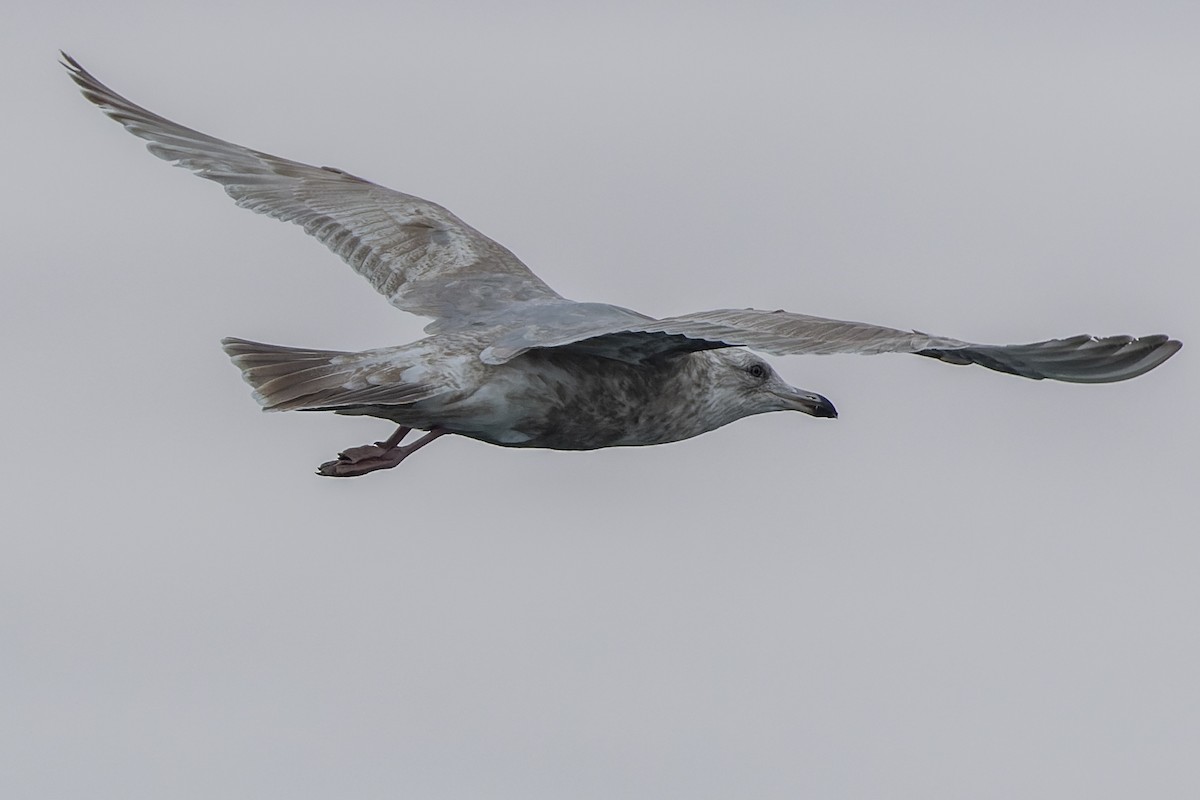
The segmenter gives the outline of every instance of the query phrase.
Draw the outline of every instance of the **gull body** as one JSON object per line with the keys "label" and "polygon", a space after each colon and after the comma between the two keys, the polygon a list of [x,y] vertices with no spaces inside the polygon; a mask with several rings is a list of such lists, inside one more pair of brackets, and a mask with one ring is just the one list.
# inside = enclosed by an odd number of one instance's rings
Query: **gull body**
{"label": "gull body", "polygon": [[[387,441],[350,449],[318,468],[321,475],[347,477],[392,467],[441,435],[456,434],[503,446],[577,450],[665,443],[690,438],[750,415],[793,409],[817,417],[837,417],[833,404],[819,394],[787,385],[758,354],[911,353],[953,364],[973,364],[1022,377],[1084,383],[1105,383],[1130,379],[1157,367],[1182,346],[1165,335],[1095,337],[1084,335],[1020,345],[985,345],[917,332],[780,311],[725,309],[659,319],[610,304],[572,302],[558,294],[506,249],[435,203],[374,184],[335,168],[311,166],[227,142],[167,120],[116,94],[64,53],[64,65],[87,99],[147,143],[151,153],[219,184],[241,207],[298,225],[348,263],[397,308],[432,318],[425,338],[409,344],[360,352],[305,349],[229,338],[222,343],[265,411],[305,410],[380,417],[400,426]],[[412,429],[428,432],[410,445],[401,442]]]}
{"label": "gull body", "polygon": [[[235,339],[224,340],[227,352],[248,371],[259,403],[270,408],[291,405],[303,410],[331,410],[343,414],[377,416],[412,429],[446,431],[502,446],[578,450],[668,443],[697,436],[745,416],[779,410],[798,410],[817,416],[835,417],[837,412],[825,397],[787,385],[763,359],[741,349],[700,351],[682,356],[632,363],[601,356],[535,348],[501,364],[487,364],[477,357],[483,348],[478,335],[438,334],[408,345],[354,353],[311,351],[307,361],[294,350]],[[314,380],[313,371],[328,385],[332,373],[339,387],[364,395],[378,385],[389,391],[386,402],[321,406],[305,382]],[[272,379],[269,373],[274,353],[298,367]],[[396,397],[407,386],[420,387],[402,403]]]}

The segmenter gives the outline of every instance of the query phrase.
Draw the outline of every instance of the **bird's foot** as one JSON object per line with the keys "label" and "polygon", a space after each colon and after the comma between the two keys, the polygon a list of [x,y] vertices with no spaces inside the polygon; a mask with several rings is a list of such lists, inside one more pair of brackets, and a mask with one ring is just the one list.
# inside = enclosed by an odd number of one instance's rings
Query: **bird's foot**
{"label": "bird's foot", "polygon": [[379,470],[393,468],[418,449],[446,433],[443,429],[435,428],[416,441],[403,447],[398,443],[410,429],[401,427],[389,440],[369,445],[350,448],[340,453],[336,460],[323,463],[319,466],[316,474],[333,477],[353,477]]}
{"label": "bird's foot", "polygon": [[316,474],[333,477],[351,477],[366,474],[373,471],[396,467],[408,454],[406,448],[396,447],[385,448],[383,443],[350,448],[339,454],[336,460],[325,462],[319,466]]}

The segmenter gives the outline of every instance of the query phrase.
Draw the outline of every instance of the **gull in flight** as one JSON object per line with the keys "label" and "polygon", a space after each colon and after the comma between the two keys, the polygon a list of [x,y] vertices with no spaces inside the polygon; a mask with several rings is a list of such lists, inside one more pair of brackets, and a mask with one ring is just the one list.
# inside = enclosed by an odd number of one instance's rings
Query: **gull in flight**
{"label": "gull in flight", "polygon": [[[349,449],[319,467],[318,474],[345,478],[392,467],[441,435],[456,434],[502,446],[577,450],[666,443],[690,438],[754,414],[791,409],[817,417],[837,417],[833,403],[819,394],[790,386],[753,350],[775,355],[911,353],[958,365],[974,364],[1021,377],[1083,383],[1117,382],[1138,376],[1168,360],[1182,345],[1164,335],[1095,337],[1084,335],[1020,345],[983,345],[917,332],[778,311],[724,309],[657,319],[614,305],[570,301],[554,291],[508,250],[435,203],[381,186],[332,167],[316,167],[239,146],[182,126],[138,106],[108,88],[64,52],[63,64],[86,98],[148,145],[151,154],[222,185],[239,206],[301,227],[349,264],[396,308],[433,319],[418,342],[358,352],[298,348],[227,338],[221,342],[265,411],[325,411],[382,418],[400,426],[387,440]],[[426,432],[408,445],[401,442],[413,429]]]}

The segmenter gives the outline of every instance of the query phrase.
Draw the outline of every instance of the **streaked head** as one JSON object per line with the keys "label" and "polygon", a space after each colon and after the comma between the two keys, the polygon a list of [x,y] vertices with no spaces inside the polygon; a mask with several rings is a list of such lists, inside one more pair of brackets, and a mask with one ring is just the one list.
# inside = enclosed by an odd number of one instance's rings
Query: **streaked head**
{"label": "streaked head", "polygon": [[739,416],[786,410],[800,411],[815,417],[837,418],[837,412],[832,403],[822,395],[794,387],[785,382],[766,361],[754,353],[740,348],[728,348],[706,352],[714,367],[710,375],[714,392],[725,401],[740,406],[742,412]]}

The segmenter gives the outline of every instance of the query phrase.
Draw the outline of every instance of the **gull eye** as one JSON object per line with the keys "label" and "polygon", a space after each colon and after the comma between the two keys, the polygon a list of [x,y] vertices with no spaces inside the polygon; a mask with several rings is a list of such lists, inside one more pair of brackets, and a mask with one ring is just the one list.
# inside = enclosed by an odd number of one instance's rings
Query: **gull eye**
{"label": "gull eye", "polygon": [[755,363],[746,368],[750,376],[756,379],[764,379],[768,375],[767,367],[761,363]]}

